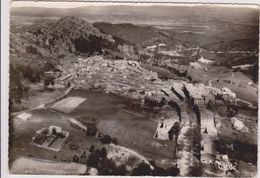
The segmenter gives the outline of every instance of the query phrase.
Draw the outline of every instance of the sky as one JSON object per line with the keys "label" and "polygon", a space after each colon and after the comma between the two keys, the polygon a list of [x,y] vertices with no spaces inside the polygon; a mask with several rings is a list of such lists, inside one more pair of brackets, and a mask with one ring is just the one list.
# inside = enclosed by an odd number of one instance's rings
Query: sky
{"label": "sky", "polygon": [[[55,8],[59,8],[63,9],[68,8],[74,8],[88,6],[100,6],[115,5],[115,3],[107,3],[81,2],[44,2],[22,1],[12,1],[11,3],[11,7],[36,7]],[[144,3],[128,3],[129,5],[134,6],[144,6],[155,5],[150,3],[149,4],[145,3]],[[191,6],[189,7],[195,6],[202,5],[200,4],[174,4],[174,6]],[[222,5],[220,6],[237,7],[241,7],[241,5]],[[257,6],[243,5],[243,7],[256,8],[257,8]],[[169,6],[171,4],[165,4],[165,5]],[[164,5],[163,4],[159,4],[162,5]]]}

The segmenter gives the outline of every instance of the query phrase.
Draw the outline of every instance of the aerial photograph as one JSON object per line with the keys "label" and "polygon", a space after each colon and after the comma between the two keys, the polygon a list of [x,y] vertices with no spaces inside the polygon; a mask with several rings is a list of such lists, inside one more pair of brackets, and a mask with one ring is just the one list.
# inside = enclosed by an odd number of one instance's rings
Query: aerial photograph
{"label": "aerial photograph", "polygon": [[10,5],[9,66],[9,135],[8,165],[10,174],[27,175],[145,176],[228,177],[257,177],[258,119],[258,73],[259,43],[259,7],[255,5],[200,4],[142,3],[118,3],[22,1],[12,1]]}

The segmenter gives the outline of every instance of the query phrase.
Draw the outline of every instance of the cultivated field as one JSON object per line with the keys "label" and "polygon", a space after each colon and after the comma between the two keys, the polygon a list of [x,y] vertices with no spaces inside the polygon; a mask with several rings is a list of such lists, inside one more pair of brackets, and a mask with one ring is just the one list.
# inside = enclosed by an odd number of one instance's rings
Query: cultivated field
{"label": "cultivated field", "polygon": [[76,108],[83,102],[87,99],[79,97],[78,97],[70,97],[63,99],[57,102],[51,106],[52,109],[57,110],[61,112],[69,114],[70,113]]}

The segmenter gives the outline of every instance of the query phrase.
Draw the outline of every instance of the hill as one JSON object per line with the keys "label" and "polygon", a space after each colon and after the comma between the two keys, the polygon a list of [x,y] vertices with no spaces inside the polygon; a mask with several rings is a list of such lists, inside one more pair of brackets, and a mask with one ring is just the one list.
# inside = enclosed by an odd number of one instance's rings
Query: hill
{"label": "hill", "polygon": [[[103,49],[116,50],[118,43],[108,35],[102,33],[88,22],[80,18],[74,17],[64,17],[58,20],[43,21],[42,23],[35,23],[31,25],[16,24],[16,21],[11,20],[10,49],[10,94],[11,104],[18,102],[19,104],[21,98],[27,95],[28,89],[30,83],[38,82],[44,78],[44,72],[57,70],[55,66],[63,62],[68,63],[75,61],[76,57],[81,54],[90,55],[98,53],[103,53]],[[117,38],[120,44],[124,42]]]}
{"label": "hill", "polygon": [[156,41],[163,42],[167,41],[167,38],[160,33],[159,29],[156,28],[151,26],[141,26],[128,23],[114,24],[103,22],[99,22],[97,23],[93,23],[93,26],[99,29],[101,32],[124,39],[124,40],[133,44],[142,45],[146,45],[150,43],[151,44]]}
{"label": "hill", "polygon": [[75,54],[85,53],[92,54],[96,52],[101,53],[103,48],[110,48],[113,44],[114,40],[108,36],[102,33],[86,21],[80,18],[74,17],[64,17],[54,22],[41,24],[32,26],[29,30],[33,35],[36,39],[36,43],[41,46],[45,47],[49,49],[51,53],[57,56],[62,55],[67,52]]}

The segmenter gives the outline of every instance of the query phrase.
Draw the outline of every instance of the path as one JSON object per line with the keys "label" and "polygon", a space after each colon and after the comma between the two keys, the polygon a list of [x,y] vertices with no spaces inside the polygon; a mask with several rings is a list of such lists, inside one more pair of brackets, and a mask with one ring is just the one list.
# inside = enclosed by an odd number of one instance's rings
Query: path
{"label": "path", "polygon": [[185,123],[182,128],[180,134],[178,138],[178,145],[183,145],[182,150],[179,150],[178,152],[177,165],[179,166],[180,172],[180,176],[187,176],[189,172],[189,168],[191,163],[192,163],[191,160],[192,156],[190,150],[190,144],[191,144],[189,140],[187,139],[185,135],[187,132],[191,127],[191,126]]}
{"label": "path", "polygon": [[233,71],[231,74],[231,76],[222,77],[218,78],[214,78],[208,81],[208,86],[212,87],[212,83],[214,80],[218,80],[222,78],[232,77],[236,76],[235,75]]}

